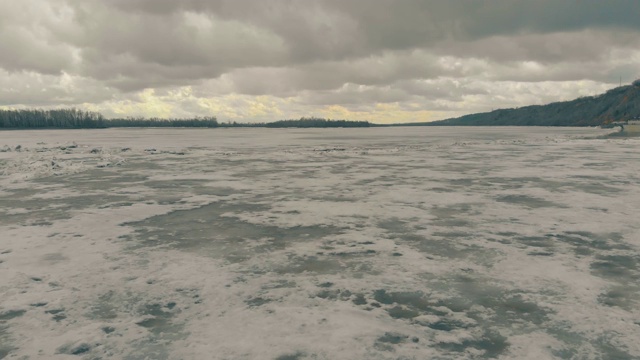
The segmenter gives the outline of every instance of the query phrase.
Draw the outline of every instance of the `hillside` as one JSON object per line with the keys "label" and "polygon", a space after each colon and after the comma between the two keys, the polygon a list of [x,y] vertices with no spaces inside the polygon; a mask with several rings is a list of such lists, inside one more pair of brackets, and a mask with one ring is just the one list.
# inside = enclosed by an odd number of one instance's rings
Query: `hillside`
{"label": "hillside", "polygon": [[640,85],[637,80],[633,85],[619,87],[612,89],[601,95],[590,97],[583,97],[570,101],[508,109],[499,109],[491,112],[466,115],[461,117],[426,123],[421,123],[416,125],[441,126],[570,126],[595,126],[604,125],[616,121],[623,121],[640,116]]}

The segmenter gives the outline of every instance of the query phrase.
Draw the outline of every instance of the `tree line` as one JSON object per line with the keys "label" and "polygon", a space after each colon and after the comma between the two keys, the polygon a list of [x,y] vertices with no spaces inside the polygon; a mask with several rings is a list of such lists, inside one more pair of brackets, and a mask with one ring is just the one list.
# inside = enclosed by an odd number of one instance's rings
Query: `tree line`
{"label": "tree line", "polygon": [[369,127],[373,125],[366,121],[337,120],[333,120],[313,117],[309,118],[304,117],[297,120],[281,120],[265,124],[264,126],[270,128],[284,128],[288,127],[307,128],[327,128],[350,127]]}
{"label": "tree line", "polygon": [[95,112],[83,111],[76,109],[67,109],[45,110],[33,109],[35,110],[20,109],[22,110],[0,110],[0,128],[15,128],[19,129],[40,128],[102,128],[107,127],[107,120],[99,113]]}
{"label": "tree line", "polygon": [[190,119],[173,119],[151,118],[127,118],[111,119],[105,120],[107,127],[187,127],[210,128],[218,127],[219,125],[215,117],[198,117]]}
{"label": "tree line", "polygon": [[49,128],[72,129],[108,128],[115,127],[203,127],[210,128],[217,127],[218,123],[216,117],[200,117],[189,119],[172,119],[150,118],[125,118],[107,119],[101,114],[97,112],[85,111],[72,108],[68,109],[43,110],[37,109],[0,110],[0,128],[9,129],[38,129]]}
{"label": "tree line", "polygon": [[369,127],[375,125],[365,121],[333,120],[313,117],[307,118],[303,117],[296,120],[282,120],[270,123],[249,123],[227,122],[219,123],[215,117],[199,117],[188,119],[171,119],[138,117],[107,119],[98,112],[85,111],[73,109],[44,110],[35,109],[0,110],[0,129],[44,129],[49,128],[72,129],[109,128],[122,127],[190,127],[205,128],[228,127],[256,127],[279,128],[295,127],[300,128],[326,128],[349,127]]}

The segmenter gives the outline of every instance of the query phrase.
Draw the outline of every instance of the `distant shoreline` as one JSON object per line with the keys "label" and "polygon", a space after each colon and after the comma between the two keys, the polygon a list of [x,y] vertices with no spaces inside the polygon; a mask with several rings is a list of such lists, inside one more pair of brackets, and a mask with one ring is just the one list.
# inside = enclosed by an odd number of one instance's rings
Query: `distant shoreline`
{"label": "distant shoreline", "polygon": [[404,123],[402,124],[372,124],[366,127],[353,127],[349,126],[341,127],[337,126],[329,127],[313,126],[269,127],[261,125],[254,126],[250,125],[236,126],[201,127],[179,126],[124,126],[102,127],[82,127],[74,128],[54,127],[0,128],[0,132],[5,131],[53,130],[57,131],[70,130],[98,130],[121,129],[130,129],[134,130],[149,129],[174,129],[178,130],[191,129],[211,130],[218,129],[222,130],[227,129],[254,129],[258,128],[265,129],[354,129],[380,128],[391,127],[395,128],[402,127],[441,127],[452,128],[456,127],[463,128],[469,128],[473,127],[482,128],[525,128],[529,127],[538,128],[590,128],[607,129],[603,127],[583,125],[523,125],[447,125],[443,124],[425,125],[424,123],[418,124]]}

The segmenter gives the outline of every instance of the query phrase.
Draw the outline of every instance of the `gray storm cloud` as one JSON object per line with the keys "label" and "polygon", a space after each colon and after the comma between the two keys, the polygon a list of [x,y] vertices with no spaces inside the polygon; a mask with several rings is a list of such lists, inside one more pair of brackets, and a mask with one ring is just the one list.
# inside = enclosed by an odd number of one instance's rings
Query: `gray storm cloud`
{"label": "gray storm cloud", "polygon": [[[0,3],[0,99],[0,106],[100,105],[115,101],[139,101],[138,91],[191,87],[191,96],[206,98],[235,95],[251,97],[263,95],[290,100],[299,109],[313,110],[315,106],[341,105],[362,107],[382,103],[410,104],[424,110],[455,102],[460,113],[478,111],[478,97],[488,102],[500,99],[506,82],[523,83],[523,98],[515,94],[507,104],[522,105],[521,101],[544,102],[548,88],[532,98],[529,92],[538,89],[536,82],[551,87],[554,82],[574,82],[574,86],[561,86],[560,99],[600,91],[623,77],[629,82],[640,75],[640,2],[627,0],[599,1],[508,1],[348,0],[273,1],[225,0],[112,0],[28,0]],[[198,115],[198,109],[192,97],[181,113]],[[173,109],[181,104],[171,100]]]}

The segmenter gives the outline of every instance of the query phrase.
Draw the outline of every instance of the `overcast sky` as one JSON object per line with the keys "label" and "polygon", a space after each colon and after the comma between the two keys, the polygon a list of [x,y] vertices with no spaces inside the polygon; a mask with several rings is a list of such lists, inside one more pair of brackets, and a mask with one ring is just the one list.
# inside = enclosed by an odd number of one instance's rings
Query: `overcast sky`
{"label": "overcast sky", "polygon": [[305,116],[367,120],[380,123],[435,120],[498,108],[539,104],[597,94],[618,85],[640,78],[640,0],[625,0],[301,0],[0,0],[0,108],[72,106],[101,112],[108,117],[137,116],[182,117],[214,115],[223,121],[267,121]]}

